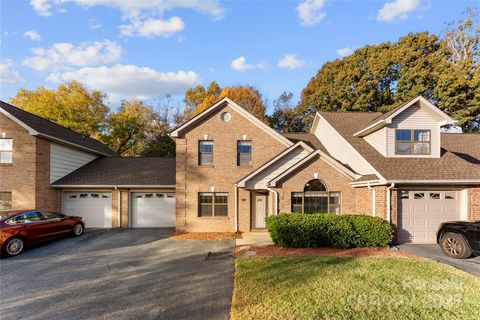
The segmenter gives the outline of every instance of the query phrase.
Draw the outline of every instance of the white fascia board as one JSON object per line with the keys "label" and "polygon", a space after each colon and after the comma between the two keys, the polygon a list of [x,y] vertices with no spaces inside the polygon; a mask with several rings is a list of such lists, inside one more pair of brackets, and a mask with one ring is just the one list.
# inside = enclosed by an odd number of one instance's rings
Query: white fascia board
{"label": "white fascia board", "polygon": [[27,125],[23,122],[18,119],[2,108],[0,108],[0,112],[13,121],[28,131],[30,135],[37,135],[38,133],[37,131]]}
{"label": "white fascia board", "polygon": [[[384,178],[372,164],[366,160],[360,152],[356,149],[338,132],[333,125],[329,123],[326,119],[319,114],[318,113],[319,118],[326,122],[326,123],[349,148],[355,153],[372,169],[373,173],[377,175],[381,180],[384,180]],[[360,176],[359,174],[358,177]]]}
{"label": "white fascia board", "polygon": [[271,187],[276,187],[276,183],[287,175],[301,166],[317,155],[320,155],[320,159],[326,162],[351,179],[355,179],[360,177],[354,173],[343,166],[320,150],[316,150],[309,155],[290,167],[285,171],[269,181],[267,185]]}
{"label": "white fascia board", "polygon": [[173,185],[50,185],[51,187],[56,188],[132,188],[130,189],[137,188],[174,188],[177,186]]}
{"label": "white fascia board", "polygon": [[352,135],[355,137],[362,137],[379,129],[385,126],[386,125],[386,121],[385,120],[381,120],[377,122],[357,132]]}
{"label": "white fascia board", "polygon": [[386,183],[391,184],[391,183],[400,184],[480,184],[480,180],[476,179],[459,179],[457,180],[387,180]]}
{"label": "white fascia board", "polygon": [[30,135],[47,138],[45,139],[50,140],[51,140],[59,142],[63,144],[71,146],[77,149],[80,149],[92,153],[111,157],[110,155],[91,149],[77,144],[66,141],[61,139],[44,134],[40,133],[24,123],[17,118],[12,115],[5,110],[1,108],[0,107],[0,112],[13,121],[28,131]]}
{"label": "white fascia board", "polygon": [[299,141],[293,145],[282,152],[274,158],[263,165],[238,182],[237,185],[239,187],[244,188],[247,181],[254,177],[256,175],[264,170],[287,154],[299,147],[303,147],[304,149],[305,150],[309,152],[313,152],[313,149],[307,145],[307,144],[302,141]]}
{"label": "white fascia board", "polygon": [[202,119],[207,116],[219,107],[226,103],[238,112],[263,130],[286,146],[290,146],[294,144],[289,140],[258,119],[240,106],[231,100],[229,98],[225,97],[214,104],[202,112],[173,131],[169,134],[173,138],[178,137],[180,132],[186,129],[196,122]]}

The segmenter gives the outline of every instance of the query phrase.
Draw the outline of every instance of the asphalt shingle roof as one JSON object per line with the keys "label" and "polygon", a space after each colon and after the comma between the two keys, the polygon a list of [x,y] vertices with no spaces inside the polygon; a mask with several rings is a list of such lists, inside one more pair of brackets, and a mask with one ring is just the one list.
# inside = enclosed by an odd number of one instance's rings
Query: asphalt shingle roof
{"label": "asphalt shingle roof", "polygon": [[441,144],[442,150],[440,158],[391,158],[383,156],[366,141],[362,138],[353,136],[354,133],[368,126],[373,120],[378,118],[381,114],[372,112],[348,112],[343,113],[337,112],[320,112],[320,114],[387,180],[476,180],[480,179],[480,135],[476,134],[447,134],[445,133],[441,135]]}
{"label": "asphalt shingle roof", "polygon": [[175,157],[166,158],[152,157],[139,158],[115,157],[102,157],[96,159],[53,183],[52,186],[78,186],[82,185],[95,186],[134,186],[132,185],[144,186],[175,185]]}
{"label": "asphalt shingle roof", "polygon": [[316,150],[320,150],[326,154],[329,155],[328,151],[326,149],[323,145],[314,134],[309,133],[297,132],[288,132],[286,133],[282,133],[282,135],[294,143],[301,141],[305,143],[311,147]]}
{"label": "asphalt shingle roof", "polygon": [[45,138],[51,140],[59,139],[93,151],[103,155],[114,157],[118,155],[115,152],[98,140],[88,137],[50,121],[28,112],[0,100],[0,108],[4,110],[11,115],[29,127],[36,131]]}

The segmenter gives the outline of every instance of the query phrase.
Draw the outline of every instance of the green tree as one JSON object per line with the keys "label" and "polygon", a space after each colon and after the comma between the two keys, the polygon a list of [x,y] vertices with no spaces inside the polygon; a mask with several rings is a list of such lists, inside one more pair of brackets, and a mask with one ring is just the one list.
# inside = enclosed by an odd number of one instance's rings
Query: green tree
{"label": "green tree", "polygon": [[111,113],[108,119],[108,129],[102,135],[101,139],[109,146],[120,155],[125,156],[135,156],[140,155],[148,142],[154,140],[159,135],[168,131],[168,125],[161,121],[158,115],[151,106],[145,105],[141,100],[133,100],[129,101],[125,100],[122,104],[117,112]]}
{"label": "green tree", "polygon": [[305,124],[310,125],[317,111],[376,111],[385,112],[415,96],[421,95],[431,100],[441,109],[456,119],[464,131],[479,131],[480,113],[479,39],[480,29],[474,10],[466,10],[467,17],[449,24],[447,30],[440,36],[422,32],[408,35],[393,43],[387,42],[358,49],[350,56],[325,63],[302,91],[301,100],[296,109],[297,113],[302,114]]}
{"label": "green tree", "polygon": [[41,86],[35,90],[31,91],[24,89],[20,89],[16,95],[10,99],[11,103],[24,110],[30,112],[85,135],[93,137],[98,137],[99,133],[104,129],[106,119],[109,109],[104,102],[106,96],[103,92],[95,90],[88,90],[79,82],[73,81],[71,82],[59,85],[56,89],[48,89]]}

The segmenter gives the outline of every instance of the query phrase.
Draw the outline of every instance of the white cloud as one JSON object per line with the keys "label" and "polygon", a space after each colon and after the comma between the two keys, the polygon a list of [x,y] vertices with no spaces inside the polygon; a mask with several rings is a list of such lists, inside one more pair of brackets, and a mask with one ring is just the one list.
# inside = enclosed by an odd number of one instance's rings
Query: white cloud
{"label": "white cloud", "polygon": [[167,20],[157,19],[138,20],[132,20],[130,25],[124,25],[120,26],[121,34],[127,37],[135,36],[146,37],[156,37],[154,36],[168,37],[175,33],[179,32],[183,30],[185,26],[183,21],[178,17],[174,16]]}
{"label": "white cloud", "polygon": [[70,67],[76,67],[91,66],[114,62],[119,60],[122,54],[122,49],[117,43],[107,40],[92,42],[84,42],[77,46],[70,43],[55,43],[50,49],[37,48],[30,51],[35,55],[27,58],[23,61],[24,65],[29,67],[38,71],[44,71],[52,69],[62,69]]}
{"label": "white cloud", "polygon": [[93,18],[94,19],[89,19],[88,22],[88,27],[90,30],[94,30],[98,29],[102,27],[102,24],[100,22]]}
{"label": "white cloud", "polygon": [[35,30],[29,30],[24,33],[24,36],[28,38],[33,41],[41,41],[41,37],[39,33]]}
{"label": "white cloud", "polygon": [[256,64],[251,64],[247,63],[246,58],[242,56],[240,56],[232,61],[230,65],[232,69],[237,70],[235,71],[243,72],[248,70],[257,69],[263,69],[267,68],[268,64],[265,60],[261,62]]}
{"label": "white cloud", "polygon": [[37,13],[41,15],[49,15],[51,14],[50,10],[52,5],[58,5],[64,3],[70,2],[86,8],[96,6],[105,6],[119,9],[123,14],[125,18],[136,17],[147,14],[158,14],[162,15],[165,11],[177,8],[184,9],[190,9],[207,14],[217,19],[223,18],[225,11],[222,6],[220,6],[216,0],[132,0],[31,0],[30,4]]}
{"label": "white cloud", "polygon": [[337,50],[337,54],[342,57],[345,57],[350,55],[353,54],[354,51],[355,50],[348,47],[344,47],[346,48],[341,48]]}
{"label": "white cloud", "polygon": [[305,61],[298,58],[296,54],[286,54],[285,56],[280,59],[277,65],[278,67],[283,68],[287,68],[294,69],[301,68],[305,65]]}
{"label": "white cloud", "polygon": [[394,1],[386,3],[378,12],[377,16],[377,20],[384,22],[392,22],[398,19],[400,20],[404,20],[408,18],[408,14],[419,9],[420,7],[420,0],[394,0]]}
{"label": "white cloud", "polygon": [[50,16],[51,14],[51,7],[50,0],[31,0],[30,3],[30,4],[37,13],[38,15],[45,16]]}
{"label": "white cloud", "polygon": [[146,67],[141,67],[134,65],[124,65],[120,64],[111,67],[103,66],[93,68],[89,67],[82,68],[78,70],[68,72],[51,74],[47,79],[57,83],[75,80],[82,82],[91,88],[97,89],[107,93],[112,102],[118,102],[123,99],[129,99],[136,98],[141,99],[164,98],[167,94],[176,95],[182,94],[187,88],[198,84],[200,80],[198,74],[192,71],[164,72],[159,71]]}
{"label": "white cloud", "polygon": [[1,85],[14,84],[19,84],[27,82],[20,76],[18,72],[12,69],[12,61],[8,59],[7,59],[0,62],[0,83]]}
{"label": "white cloud", "polygon": [[323,10],[327,0],[307,0],[300,3],[296,8],[297,13],[302,25],[307,26],[311,26],[319,23],[325,18],[326,14]]}

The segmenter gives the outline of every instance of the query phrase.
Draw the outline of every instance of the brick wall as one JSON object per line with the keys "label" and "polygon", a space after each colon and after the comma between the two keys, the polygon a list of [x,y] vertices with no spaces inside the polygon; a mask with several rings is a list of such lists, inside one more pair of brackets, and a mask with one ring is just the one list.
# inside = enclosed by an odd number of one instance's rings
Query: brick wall
{"label": "brick wall", "polygon": [[326,184],[328,191],[341,191],[341,209],[342,213],[356,213],[356,190],[348,184],[353,180],[348,177],[319,157],[318,157],[300,169],[292,173],[281,182],[280,188],[277,189],[280,197],[280,212],[291,212],[291,192],[302,192],[307,182],[315,178],[314,174],[318,174],[318,178]]}
{"label": "brick wall", "polygon": [[468,219],[471,220],[480,220],[480,187],[470,187],[468,190],[468,202],[469,206],[468,213]]}
{"label": "brick wall", "polygon": [[12,192],[12,203],[13,209],[31,209],[36,207],[36,149],[37,145],[35,136],[30,136],[27,130],[17,124],[13,121],[0,113],[0,133],[5,132],[7,138],[13,138],[13,164],[0,164],[0,192]]}
{"label": "brick wall", "polygon": [[37,209],[60,211],[61,209],[61,191],[50,187],[50,141],[36,137],[36,178],[35,207]]}
{"label": "brick wall", "polygon": [[[285,149],[286,146],[230,107],[226,106],[221,108],[176,139],[176,149],[177,153],[176,166],[176,194],[177,200],[176,204],[177,218],[176,223],[177,229],[200,232],[205,231],[234,231],[234,201],[235,191],[234,184]],[[198,217],[198,192],[211,192],[211,187],[214,187],[216,192],[228,192],[228,217]],[[199,167],[198,162],[198,140],[204,140],[204,135],[208,135],[208,140],[214,140],[214,165],[210,167]],[[239,223],[241,231],[249,231],[250,221],[250,196],[248,191],[239,190]],[[252,140],[252,167],[237,167],[237,140],[242,140],[245,134],[247,140]],[[230,112],[232,117],[230,122],[224,123],[219,116],[226,111]]]}

